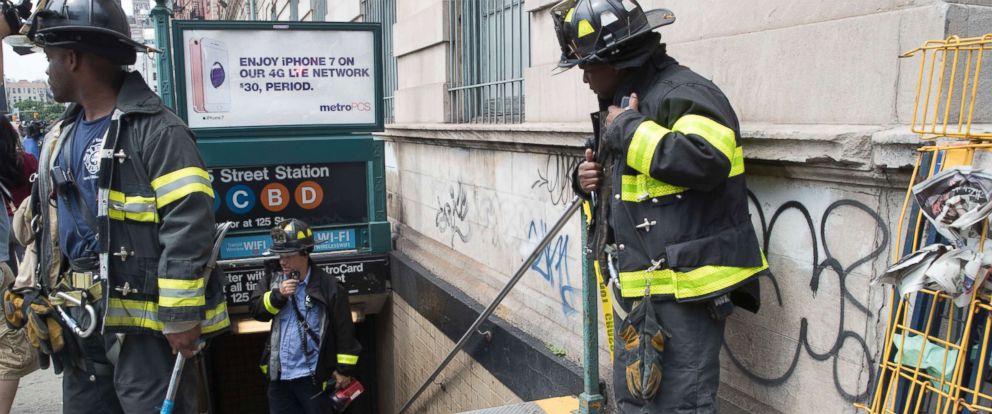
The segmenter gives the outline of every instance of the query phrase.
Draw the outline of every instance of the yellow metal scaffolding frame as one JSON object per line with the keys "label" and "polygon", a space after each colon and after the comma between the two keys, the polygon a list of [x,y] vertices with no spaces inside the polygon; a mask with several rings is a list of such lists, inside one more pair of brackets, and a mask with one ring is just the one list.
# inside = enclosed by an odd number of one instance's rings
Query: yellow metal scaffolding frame
{"label": "yellow metal scaffolding frame", "polygon": [[[952,297],[944,292],[926,289],[906,295],[889,294],[888,309],[895,309],[886,329],[880,371],[872,399],[868,404],[854,404],[858,408],[872,414],[905,414],[922,412],[957,413],[965,409],[974,412],[992,412],[992,392],[982,389],[983,378],[989,374],[989,337],[992,326],[992,297],[978,294],[980,287],[977,283],[964,313],[952,303]],[[992,33],[981,37],[963,38],[952,36],[943,40],[928,41],[921,47],[905,53],[902,58],[918,56],[920,60],[919,73],[914,102],[911,130],[933,144],[919,148],[897,227],[899,234],[895,239],[894,261],[901,259],[907,234],[913,234],[909,252],[919,250],[925,222],[921,211],[913,219],[906,216],[912,201],[912,188],[919,176],[930,178],[937,174],[938,159],[941,170],[973,163],[977,153],[989,151],[992,147],[992,133],[974,124],[976,107],[987,110],[978,93],[983,73],[985,51],[992,50]],[[931,346],[944,352],[935,372],[924,368],[924,357]],[[907,353],[907,338],[921,339],[919,355]],[[920,309],[912,309],[918,295],[926,295],[929,305]],[[978,251],[984,248],[989,227],[985,220]],[[925,321],[923,329],[913,328],[909,317],[917,312],[916,326]],[[926,174],[919,174],[924,156],[929,153]],[[976,373],[965,378],[968,367]],[[976,344],[972,333],[980,337]],[[916,221],[908,227],[907,219]],[[973,323],[980,321],[976,331]]]}
{"label": "yellow metal scaffolding frame", "polygon": [[[973,122],[976,106],[981,98],[978,94],[986,50],[992,50],[992,33],[982,37],[968,38],[950,37],[944,40],[927,41],[922,47],[904,53],[901,58],[919,57],[920,65],[911,126],[914,133],[920,134],[922,139],[931,139],[946,137],[970,140],[992,140],[992,130],[973,131]],[[963,63],[964,71],[959,70]]]}

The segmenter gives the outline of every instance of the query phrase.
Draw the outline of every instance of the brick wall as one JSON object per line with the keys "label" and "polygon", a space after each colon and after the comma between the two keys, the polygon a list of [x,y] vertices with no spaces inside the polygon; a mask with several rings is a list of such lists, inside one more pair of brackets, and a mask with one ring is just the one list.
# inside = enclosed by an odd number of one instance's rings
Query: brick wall
{"label": "brick wall", "polygon": [[[384,320],[377,335],[381,342],[379,353],[380,406],[384,413],[396,412],[406,401],[454,346],[454,342],[449,339],[398,295],[392,295],[392,301],[383,309]],[[485,369],[464,352],[459,352],[450,364],[435,380],[435,384],[428,387],[410,413],[452,413],[515,403],[522,401],[518,397]]]}

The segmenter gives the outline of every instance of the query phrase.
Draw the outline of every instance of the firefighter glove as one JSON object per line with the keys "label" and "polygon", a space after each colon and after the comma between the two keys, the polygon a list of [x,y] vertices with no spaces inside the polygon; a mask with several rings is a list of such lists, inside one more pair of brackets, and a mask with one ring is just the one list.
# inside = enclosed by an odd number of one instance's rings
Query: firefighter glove
{"label": "firefighter glove", "polygon": [[627,318],[623,323],[619,332],[619,336],[624,348],[621,352],[621,359],[626,366],[625,373],[627,389],[632,396],[647,401],[652,400],[659,390],[662,382],[662,363],[666,339],[670,336],[662,326],[655,313],[654,304],[649,295],[643,300],[634,306]]}
{"label": "firefighter glove", "polygon": [[23,297],[20,295],[11,291],[10,289],[5,289],[3,295],[3,308],[6,320],[9,326],[13,329],[19,329],[23,327],[25,322],[25,317],[23,309]]}
{"label": "firefighter glove", "polygon": [[27,335],[30,344],[43,353],[49,355],[60,352],[64,346],[64,339],[61,325],[58,323],[57,316],[47,298],[39,297],[29,305],[26,317],[27,321]]}

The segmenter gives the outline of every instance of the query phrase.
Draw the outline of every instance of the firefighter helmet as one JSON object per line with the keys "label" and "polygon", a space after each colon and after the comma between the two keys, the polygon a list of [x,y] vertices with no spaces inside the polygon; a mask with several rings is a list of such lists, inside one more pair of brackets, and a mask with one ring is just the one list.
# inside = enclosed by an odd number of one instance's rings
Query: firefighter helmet
{"label": "firefighter helmet", "polygon": [[612,63],[622,52],[622,47],[631,41],[660,27],[673,23],[676,16],[668,9],[658,9],[645,12],[636,0],[564,0],[551,8],[551,13],[562,54],[558,67],[568,68],[585,63]]}
{"label": "firefighter helmet", "polygon": [[273,241],[272,247],[269,250],[270,253],[279,254],[292,253],[301,251],[312,252],[315,245],[316,245],[312,230],[309,225],[302,221],[297,219],[290,219],[280,223],[273,227],[270,233]]}
{"label": "firefighter helmet", "polygon": [[124,11],[117,0],[49,0],[41,3],[30,19],[26,37],[34,46],[73,49],[100,55],[117,64],[134,64],[137,52],[147,52],[155,50],[130,38],[131,31]]}

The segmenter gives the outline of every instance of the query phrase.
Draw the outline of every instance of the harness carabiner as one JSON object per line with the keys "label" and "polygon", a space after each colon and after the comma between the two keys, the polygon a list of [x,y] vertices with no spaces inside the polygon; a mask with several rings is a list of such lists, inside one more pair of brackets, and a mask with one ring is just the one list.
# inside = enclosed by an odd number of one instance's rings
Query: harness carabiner
{"label": "harness carabiner", "polygon": [[84,304],[79,300],[64,292],[56,292],[54,295],[79,307],[84,308],[88,315],[90,323],[85,329],[81,329],[76,321],[59,305],[55,307],[68,327],[81,338],[87,338],[93,333],[97,325],[96,313],[93,307],[89,304]]}

